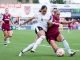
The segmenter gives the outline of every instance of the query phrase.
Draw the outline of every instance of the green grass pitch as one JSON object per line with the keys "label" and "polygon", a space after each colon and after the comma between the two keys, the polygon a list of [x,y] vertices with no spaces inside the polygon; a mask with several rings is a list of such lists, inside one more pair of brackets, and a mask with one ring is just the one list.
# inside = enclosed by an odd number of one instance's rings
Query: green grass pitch
{"label": "green grass pitch", "polygon": [[[66,53],[64,57],[57,57],[53,51],[51,47],[48,47],[49,45],[45,39],[42,44],[38,47],[35,53],[27,52],[22,56],[20,58],[18,55],[20,51],[21,50],[26,47],[26,46],[34,41],[36,35],[35,35],[34,31],[26,30],[21,31],[23,30],[20,31],[19,29],[19,31],[15,30],[12,39],[11,37],[11,42],[7,47],[3,45],[3,35],[1,30],[0,33],[0,60],[80,60],[80,31],[76,30],[70,31],[71,32],[63,31],[62,33],[67,41],[69,42],[71,48],[77,50],[77,52],[75,56],[71,57],[69,57],[67,53]],[[64,46],[60,43],[56,43],[61,47],[62,47]]]}

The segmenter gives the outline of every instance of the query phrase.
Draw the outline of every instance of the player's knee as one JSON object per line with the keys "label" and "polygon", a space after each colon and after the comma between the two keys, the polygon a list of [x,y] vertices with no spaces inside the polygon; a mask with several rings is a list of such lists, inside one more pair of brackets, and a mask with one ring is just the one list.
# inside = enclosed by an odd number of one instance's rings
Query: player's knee
{"label": "player's knee", "polygon": [[8,37],[12,37],[12,34],[9,34]]}
{"label": "player's knee", "polygon": [[62,42],[62,40],[57,40],[57,42]]}
{"label": "player's knee", "polygon": [[10,34],[8,34],[8,37],[12,37],[12,35]]}
{"label": "player's knee", "polygon": [[13,33],[13,31],[9,31],[9,32],[8,36],[11,37],[12,37]]}
{"label": "player's knee", "polygon": [[47,37],[45,36],[41,36],[42,39],[45,39]]}
{"label": "player's knee", "polygon": [[63,38],[59,38],[58,40],[57,38],[57,42],[61,42],[65,39]]}
{"label": "player's knee", "polygon": [[63,42],[64,40],[65,39],[62,39],[58,40],[58,42]]}

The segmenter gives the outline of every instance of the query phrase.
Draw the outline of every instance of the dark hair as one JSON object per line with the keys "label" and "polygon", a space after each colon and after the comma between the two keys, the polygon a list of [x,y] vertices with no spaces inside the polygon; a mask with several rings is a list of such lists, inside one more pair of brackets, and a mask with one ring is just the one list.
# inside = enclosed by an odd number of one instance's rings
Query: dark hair
{"label": "dark hair", "polygon": [[45,5],[43,5],[39,11],[40,13],[41,11],[42,10],[46,8],[47,10],[47,6]]}
{"label": "dark hair", "polygon": [[58,8],[54,8],[52,9],[56,9]]}

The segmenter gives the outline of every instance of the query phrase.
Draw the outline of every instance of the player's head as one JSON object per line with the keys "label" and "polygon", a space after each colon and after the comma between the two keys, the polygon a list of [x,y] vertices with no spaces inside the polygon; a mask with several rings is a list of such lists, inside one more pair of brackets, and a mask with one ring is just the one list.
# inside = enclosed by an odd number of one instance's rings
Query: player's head
{"label": "player's head", "polygon": [[5,13],[8,13],[9,12],[8,8],[5,8]]}
{"label": "player's head", "polygon": [[55,14],[58,9],[57,8],[53,8],[52,10],[52,14]]}
{"label": "player's head", "polygon": [[60,16],[60,11],[58,10],[57,9],[54,13],[55,16],[58,17]]}
{"label": "player's head", "polygon": [[45,15],[47,12],[47,6],[43,5],[39,11],[40,13],[41,11],[41,14]]}

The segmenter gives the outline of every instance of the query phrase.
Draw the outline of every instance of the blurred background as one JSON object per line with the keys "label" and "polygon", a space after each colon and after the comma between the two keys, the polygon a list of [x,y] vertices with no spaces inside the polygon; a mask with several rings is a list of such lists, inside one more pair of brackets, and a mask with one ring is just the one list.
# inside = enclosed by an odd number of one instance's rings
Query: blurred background
{"label": "blurred background", "polygon": [[[3,34],[1,26],[2,25],[0,22],[0,60],[80,60],[80,0],[0,0],[0,21],[2,20],[3,16],[3,15],[5,12],[5,8],[8,8],[9,9],[9,13],[10,13],[12,17],[11,18],[12,22],[14,23],[12,27],[13,27],[14,34],[12,35],[14,35],[11,39],[11,44],[8,44],[10,45],[6,47],[4,46],[3,45]],[[49,44],[45,41],[42,43],[36,53],[33,53],[33,54],[29,52],[29,53],[24,54],[22,57],[18,57],[18,54],[20,51],[21,50],[25,47],[35,39],[34,36],[35,38],[34,30],[33,32],[34,28],[33,25],[37,22],[34,20],[31,22],[25,25],[21,25],[23,26],[19,25],[21,24],[27,20],[31,17],[35,15],[37,13],[38,13],[42,5],[46,5],[48,9],[47,13],[51,14],[52,13],[52,9],[55,8],[59,9],[60,11],[60,20],[63,21],[74,21],[73,23],[67,24],[60,24],[60,31],[68,42],[69,42],[70,46],[72,50],[77,51],[76,55],[72,57],[69,57],[68,54],[65,54],[65,56],[60,58],[61,57],[57,57],[51,48],[49,48]],[[63,43],[59,43],[57,44],[61,47],[63,47],[63,45],[60,45]]]}
{"label": "blurred background", "polygon": [[[80,30],[80,1],[78,0],[0,0],[0,21],[2,17],[2,14],[4,14],[5,7],[6,8],[10,9],[9,10],[9,12],[12,16],[12,21],[16,21],[17,23],[15,25],[15,29],[22,30],[30,29],[34,30],[34,27],[30,27],[36,22],[34,21],[29,23],[28,25],[20,26],[18,26],[29,18],[33,16],[34,16],[35,13],[37,13],[42,5],[46,5],[48,8],[48,13],[51,13],[51,10],[54,8],[58,8],[60,11],[61,12],[60,15],[61,20],[66,21],[64,20],[70,21],[71,20],[75,20],[75,22],[71,24],[67,25],[69,24],[65,25],[60,25],[60,28],[63,29],[76,29]],[[1,30],[1,26],[0,28]],[[68,28],[69,27],[71,28]]]}
{"label": "blurred background", "polygon": [[[7,4],[11,4],[24,3],[39,3],[39,0],[0,0],[0,4],[4,3]],[[80,0],[46,0],[49,1],[50,3],[59,4],[69,4],[80,3]],[[42,1],[43,1],[44,0],[42,0]]]}

